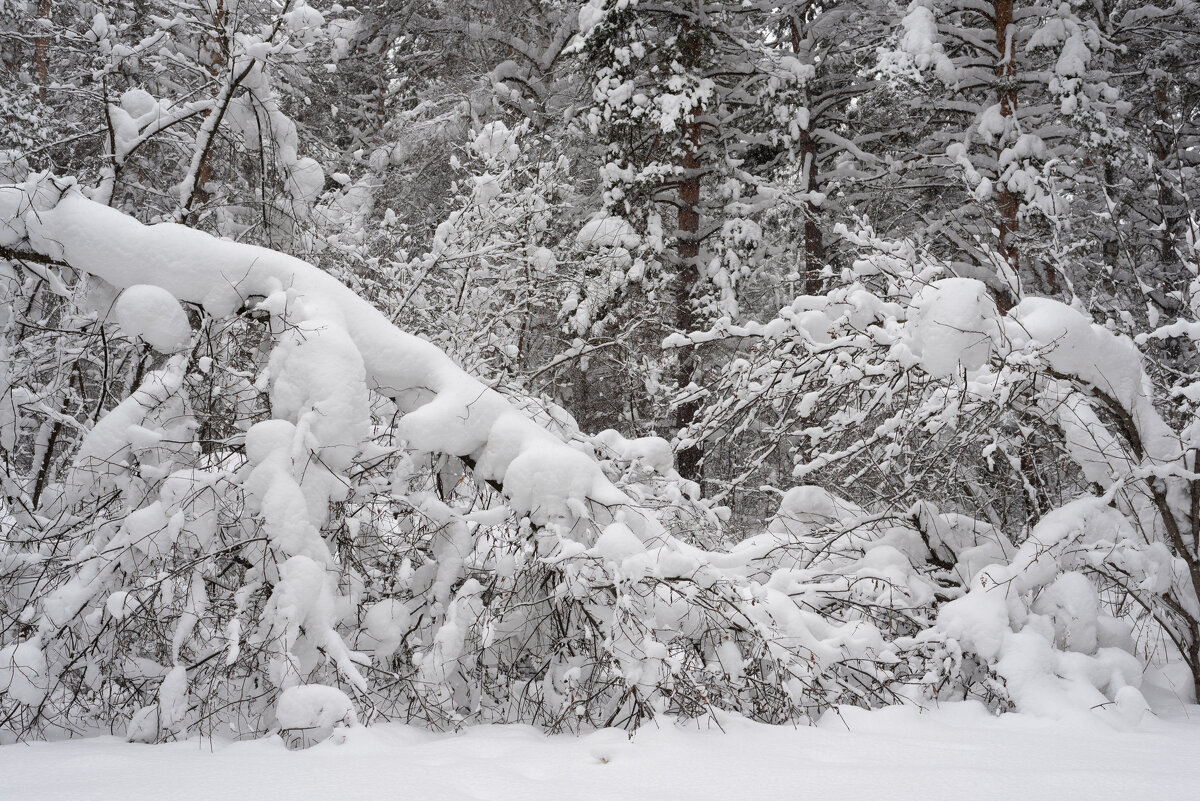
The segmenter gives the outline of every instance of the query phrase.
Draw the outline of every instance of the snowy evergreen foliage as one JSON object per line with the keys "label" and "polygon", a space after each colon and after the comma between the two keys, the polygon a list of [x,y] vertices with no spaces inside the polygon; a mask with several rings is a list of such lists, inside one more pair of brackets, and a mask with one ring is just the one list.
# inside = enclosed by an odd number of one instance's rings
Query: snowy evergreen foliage
{"label": "snowy evergreen foliage", "polygon": [[813,720],[830,708],[980,698],[993,710],[1144,709],[1144,678],[1192,696],[1200,686],[1199,259],[1197,17],[1195,3],[1036,6],[1019,0],[807,3],[463,0],[345,6],[315,2],[59,3],[43,0],[0,8],[0,503],[0,741],[115,731],[136,742],[277,732],[298,748],[375,720],[412,720],[437,728],[511,721],[567,732],[732,711],[771,724]]}

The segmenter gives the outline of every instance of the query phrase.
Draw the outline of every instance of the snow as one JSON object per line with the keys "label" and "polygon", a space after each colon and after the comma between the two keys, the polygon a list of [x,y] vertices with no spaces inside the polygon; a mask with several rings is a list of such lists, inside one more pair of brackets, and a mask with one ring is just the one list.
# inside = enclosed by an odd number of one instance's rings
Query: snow
{"label": "snow", "polygon": [[1012,123],[1012,116],[1004,114],[1002,106],[998,103],[986,108],[980,115],[978,123],[978,129],[980,134],[988,144],[995,142],[998,137],[1004,137]]}
{"label": "snow", "polygon": [[[724,554],[706,554],[670,538],[647,508],[616,488],[585,442],[567,443],[461,369],[432,344],[402,332],[347,287],[302,261],[169,225],[145,227],[68,189],[58,198],[37,188],[0,191],[0,213],[10,213],[33,247],[125,288],[130,299],[122,325],[144,337],[159,339],[157,306],[183,311],[175,297],[225,315],[256,302],[278,339],[258,386],[269,391],[273,418],[246,432],[247,464],[237,471],[247,514],[257,520],[274,551],[262,579],[271,589],[258,633],[245,642],[262,648],[270,685],[282,692],[277,712],[287,745],[313,745],[355,719],[354,706],[340,689],[305,686],[320,654],[359,698],[367,697],[366,656],[350,651],[352,641],[382,661],[405,645],[419,671],[415,700],[457,721],[476,699],[466,667],[479,641],[487,649],[496,629],[480,625],[487,593],[479,579],[466,579],[478,532],[440,500],[420,510],[444,525],[430,544],[433,556],[411,592],[431,599],[432,614],[389,598],[363,611],[362,629],[343,640],[338,628],[357,604],[321,531],[335,504],[348,498],[344,475],[371,434],[371,389],[392,399],[402,415],[394,431],[415,457],[437,452],[471,457],[476,478],[501,482],[512,510],[537,526],[535,550],[563,567],[563,590],[583,597],[601,587],[616,587],[612,611],[598,610],[614,677],[647,698],[666,698],[684,637],[698,644],[696,608],[633,584],[682,576],[743,619],[697,646],[697,657],[714,676],[742,678],[759,645],[734,633],[751,631],[788,670],[778,689],[799,706],[807,698],[804,682],[844,660],[898,661],[880,629],[861,620],[837,621],[812,610],[806,596],[818,590],[786,546],[831,524],[854,522],[876,541],[827,578],[828,589],[881,583],[916,607],[930,603],[934,591],[914,570],[899,526],[884,536],[863,511],[815,487],[793,488],[767,532]],[[1127,548],[1129,525],[1109,497],[1071,503],[1044,517],[1010,562],[963,561],[971,589],[945,605],[923,642],[984,657],[1021,711],[1035,710],[1065,721],[1108,705],[1120,726],[1142,722],[1141,664],[1129,651],[1129,637],[1112,626],[1083,572],[1089,547],[1103,550],[1143,587],[1167,574],[1158,556]],[[878,336],[895,335],[896,352],[940,379],[984,368],[1001,344],[1110,393],[1142,432],[1161,430],[1134,347],[1072,308],[1050,301],[1024,300],[1003,325],[984,284],[964,277],[932,281],[933,269],[921,276],[910,316],[893,315]],[[157,469],[153,453],[189,438],[172,436],[165,423],[191,425],[179,395],[186,358],[175,356],[97,424],[82,445],[70,482],[73,492],[93,492],[103,483],[105,464],[135,455],[145,476]],[[72,619],[97,597],[96,620],[137,614],[111,577],[122,553],[166,556],[187,524],[180,492],[165,485],[159,500],[143,498],[99,554],[46,598],[38,625],[44,633]],[[172,668],[158,687],[158,701],[138,711],[129,725],[129,739],[148,742],[179,736],[189,724],[189,686],[179,653],[209,603],[197,572],[172,641]],[[673,473],[669,442],[605,432],[592,442],[664,478]],[[819,300],[801,298],[781,323],[814,341],[838,329]],[[593,247],[636,246],[636,237],[625,220],[601,216],[580,231],[580,244]],[[860,286],[838,300],[836,313],[863,327],[883,316],[884,301]],[[552,709],[578,679],[577,667],[562,662],[547,669],[544,692]],[[9,674],[15,698],[34,697],[45,670],[14,649],[10,663],[30,668],[32,691]],[[445,616],[429,636],[407,637],[405,625],[428,614]],[[602,765],[631,752],[606,741],[588,751]],[[1150,442],[1152,455],[1167,461],[1173,446],[1166,435]],[[240,647],[235,626],[215,654]],[[946,546],[952,524],[929,542]]]}
{"label": "snow", "polygon": [[376,602],[365,610],[362,621],[362,631],[376,643],[372,649],[376,659],[383,659],[395,653],[400,647],[411,624],[411,615],[407,607],[399,601],[391,598]]}
{"label": "snow", "polygon": [[289,175],[289,188],[297,200],[306,203],[312,203],[320,195],[325,183],[325,176],[322,168],[316,160],[306,157],[301,157],[292,165]]}
{"label": "snow", "polygon": [[290,449],[295,436],[295,425],[285,420],[266,420],[255,424],[247,431],[245,439],[245,449],[247,457],[252,464],[260,464],[267,460],[273,452],[282,449]]}
{"label": "snow", "polygon": [[134,120],[140,120],[159,111],[159,103],[155,98],[143,89],[139,88],[132,88],[121,94],[120,105]]}
{"label": "snow", "polygon": [[[144,225],[115,210],[87,199],[76,187],[42,179],[20,187],[0,188],[0,218],[11,221],[0,229],[0,244],[12,246],[27,236],[30,246],[119,287],[153,283],[183,301],[202,304],[213,316],[227,317],[254,296],[267,298],[262,307],[295,326],[291,345],[277,349],[270,366],[274,384],[272,402],[285,402],[300,430],[308,424],[326,446],[323,459],[336,450],[342,460],[360,439],[350,435],[354,426],[365,426],[360,382],[394,399],[404,413],[396,432],[416,450],[475,456],[479,478],[501,482],[515,512],[530,515],[536,523],[590,509],[601,523],[612,522],[613,510],[623,508],[627,523],[643,540],[667,538],[660,525],[605,478],[598,463],[548,433],[500,395],[466,373],[433,344],[395,328],[384,315],[331,276],[302,261],[270,250],[217,239],[179,224]],[[610,241],[637,242],[630,224],[618,218],[604,217],[587,224],[579,238],[594,246]],[[97,428],[119,412],[125,425],[109,432],[103,446],[84,443],[80,453],[94,461],[121,451],[127,425],[139,422],[138,415],[121,404]],[[325,402],[334,412],[351,411],[347,417],[329,421],[320,413]],[[279,501],[279,511],[294,514],[294,501]],[[306,492],[310,506],[323,504],[318,493]],[[319,357],[320,365],[306,366],[308,356]],[[263,492],[274,484],[263,480]],[[317,398],[327,388],[327,401]],[[320,378],[304,373],[319,370]]]}
{"label": "snow", "polygon": [[594,554],[605,560],[619,565],[632,556],[645,552],[645,547],[637,537],[625,526],[619,523],[614,523],[606,528],[598,538],[592,550]]}
{"label": "snow", "polygon": [[158,692],[159,700],[158,704],[161,722],[164,727],[172,729],[184,720],[188,710],[187,685],[187,679],[185,666],[176,664],[169,672],[160,685]]}
{"label": "snow", "polygon": [[1060,77],[1068,78],[1082,76],[1086,73],[1088,63],[1092,55],[1086,44],[1079,35],[1073,35],[1065,42],[1060,56],[1055,66],[1055,71]]}
{"label": "snow", "polygon": [[347,695],[339,689],[323,685],[302,685],[288,688],[281,694],[276,706],[276,718],[280,727],[286,729],[303,729],[329,727],[337,725],[354,725],[358,720],[352,703]]}
{"label": "snow", "polygon": [[[1104,215],[1099,192],[1080,191],[1088,152],[1147,155],[1119,97],[1144,77],[1096,21],[1069,6],[1023,11],[993,49],[970,13],[988,5],[907,0],[862,27],[837,4],[818,4],[793,34],[793,56],[760,22],[768,7],[747,3],[704,27],[721,50],[696,60],[686,37],[652,19],[663,9],[636,0],[544,4],[549,17],[524,26],[493,8],[466,23],[465,39],[493,41],[505,59],[489,73],[399,87],[415,101],[375,137],[336,154],[321,139],[327,111],[350,126],[361,99],[338,95],[335,64],[353,49],[385,61],[394,48],[356,10],[305,0],[230,15],[219,55],[190,24],[217,13],[218,0],[131,27],[90,9],[72,23],[80,59],[56,60],[50,90],[109,87],[94,103],[59,106],[69,125],[46,127],[35,102],[18,139],[30,156],[0,151],[0,440],[12,475],[5,475],[0,575],[15,576],[0,606],[0,736],[63,737],[69,728],[128,733],[135,741],[231,729],[237,737],[322,728],[405,713],[434,726],[513,720],[633,725],[646,710],[704,712],[707,704],[804,722],[831,703],[890,704],[974,696],[1067,717],[1093,707],[1121,731],[1148,723],[1141,661],[1170,659],[1161,628],[1200,615],[1196,519],[1181,491],[1194,488],[1200,426],[1156,363],[1153,384],[1127,338],[1144,323],[1118,283],[1077,280],[1092,238],[1122,218],[1119,186]],[[717,146],[704,161],[704,257],[696,259],[695,316],[713,331],[673,335],[671,347],[701,344],[694,384],[669,374],[693,352],[660,358],[651,340],[622,338],[647,308],[669,312],[685,122]],[[904,242],[874,244],[878,171],[964,182],[940,201],[982,201],[999,192],[1019,205],[1020,241],[995,231],[996,207],[931,212]],[[941,125],[908,159],[876,123],[875,99],[938,108],[963,123]],[[834,259],[804,275],[791,257],[794,214],[819,207],[822,227],[861,226],[860,239],[825,239]],[[605,393],[574,391],[573,376],[628,396],[627,437],[612,430],[589,438],[553,402],[591,408]],[[88,139],[72,161],[85,179],[25,176],[55,149],[35,142],[45,130]],[[671,448],[705,441],[713,496],[678,475]],[[741,146],[776,148],[812,191],[794,192]],[[640,754],[613,731],[589,737],[585,754],[603,766]],[[406,200],[452,207],[431,249]],[[682,433],[663,416],[679,395],[702,393],[704,412]],[[796,287],[821,294],[799,297],[765,325],[744,321],[733,291],[751,275],[745,312],[770,314]],[[1020,74],[1020,103],[988,105],[993,72]],[[850,81],[868,93],[815,101],[850,58]],[[1047,281],[1017,280],[1030,255],[1051,252]],[[557,135],[590,126],[599,160]],[[612,364],[642,364],[647,381],[611,382]],[[1013,314],[1000,315],[984,285],[1012,291]],[[409,176],[455,177],[449,188],[410,186]],[[241,242],[278,243],[321,267]],[[1128,242],[1150,242],[1155,231],[1137,223]],[[1053,290],[1073,306],[1020,295]],[[907,74],[871,68],[874,52]],[[1139,272],[1134,300],[1157,287]]]}
{"label": "snow", "polygon": [[[185,415],[176,395],[183,381],[184,356],[173,356],[162,369],[151,371],[131,395],[103,416],[81,442],[66,481],[67,499],[76,499],[103,492],[113,473],[123,462],[137,438],[146,446],[145,432],[158,428],[167,440],[186,443],[190,438],[187,433],[192,421]],[[160,429],[154,422],[160,419],[165,423]]]}
{"label": "snow", "polygon": [[943,46],[938,40],[938,24],[934,11],[924,5],[913,2],[903,20],[904,32],[900,41],[900,51],[911,57],[916,68],[920,71],[931,69],[939,80],[948,85],[953,85],[957,76],[952,60],[945,54]]}
{"label": "snow", "polygon": [[1068,572],[1060,576],[1039,595],[1033,607],[1034,612],[1048,616],[1054,621],[1056,644],[1060,649],[1094,654],[1098,646],[1098,616],[1099,600],[1097,592],[1092,583],[1080,572]]}
{"label": "snow", "polygon": [[473,141],[472,146],[476,153],[487,161],[497,161],[507,163],[514,161],[518,157],[520,150],[515,141],[515,134],[509,130],[503,122],[493,121],[484,125],[480,132]]}
{"label": "snow", "polygon": [[115,592],[110,595],[105,603],[105,608],[108,613],[115,621],[119,622],[132,612],[136,605],[136,600],[130,597],[130,592],[122,590]]}
{"label": "snow", "polygon": [[[866,510],[819,487],[810,485],[801,485],[790,489],[785,493],[775,515],[768,524],[768,532],[796,536],[806,534],[816,529],[843,521],[867,516]],[[745,548],[749,541],[745,541],[738,546],[738,550]]]}
{"label": "snow", "polygon": [[1165,463],[1178,459],[1182,446],[1155,409],[1150,381],[1142,366],[1142,357],[1133,341],[1092,322],[1086,314],[1049,298],[1031,297],[1023,300],[1012,310],[1006,324],[1006,332],[1016,347],[1030,346],[1039,348],[1041,356],[1053,371],[1073,377],[1107,395],[1127,412],[1137,430],[1147,457]]}
{"label": "snow", "polygon": [[723,801],[748,794],[770,800],[796,797],[930,801],[988,800],[1135,799],[1142,801],[1177,801],[1195,796],[1200,764],[1192,756],[1200,745],[1200,708],[1189,707],[1190,718],[1145,716],[1138,698],[1126,696],[1125,705],[1111,713],[1112,727],[1091,719],[1055,722],[1019,714],[994,718],[976,703],[951,703],[925,713],[910,707],[867,712],[852,708],[828,715],[816,727],[772,727],[724,716],[715,724],[647,727],[629,741],[623,733],[605,729],[582,737],[548,736],[526,726],[475,727],[462,733],[440,734],[398,724],[343,729],[333,739],[301,752],[290,751],[280,736],[254,741],[195,740],[152,746],[125,743],[117,737],[0,746],[0,766],[5,796],[30,801],[106,801],[117,796],[126,801],[207,801],[214,798],[250,798],[325,801],[332,798],[425,798],[434,801],[542,801],[654,798]]}
{"label": "snow", "polygon": [[613,216],[601,216],[590,221],[583,226],[577,235],[576,242],[580,248],[589,249],[598,249],[610,247],[635,248],[640,240],[631,225],[624,219]]}
{"label": "snow", "polygon": [[503,190],[496,176],[485,174],[473,177],[474,189],[472,193],[472,199],[481,208],[486,208],[502,194]]}
{"label": "snow", "polygon": [[594,436],[594,441],[612,451],[619,459],[632,462],[636,461],[661,475],[672,475],[674,468],[674,458],[671,444],[664,439],[657,437],[626,438],[614,429],[607,429]]}
{"label": "snow", "polygon": [[126,739],[132,743],[153,743],[165,736],[177,734],[186,723],[189,710],[189,702],[186,670],[183,665],[177,664],[168,672],[159,686],[157,703],[143,708],[135,713],[129,724]]}
{"label": "snow", "polygon": [[29,165],[27,160],[19,151],[7,149],[0,149],[0,183],[18,183],[24,180],[29,172]]}
{"label": "snow", "polygon": [[603,0],[590,0],[587,4],[582,7],[578,13],[578,24],[580,35],[586,35],[602,20],[605,13]]}
{"label": "snow", "polygon": [[554,253],[550,249],[543,247],[538,247],[535,251],[532,258],[532,264],[535,270],[544,273],[548,273],[554,269],[557,264],[557,259]]}
{"label": "snow", "polygon": [[160,287],[141,284],[126,288],[116,301],[114,312],[119,326],[126,334],[139,337],[156,350],[168,354],[177,352],[188,345],[192,333],[187,314],[173,295]]}
{"label": "snow", "polygon": [[921,290],[912,302],[915,312],[906,323],[907,343],[926,372],[935,377],[950,376],[960,365],[970,373],[989,362],[995,340],[1000,331],[997,309],[986,286],[981,281],[965,278],[948,278],[936,281]]}
{"label": "snow", "polygon": [[[1107,505],[1109,498],[1083,497],[1050,512],[1039,522],[1008,564],[987,566],[973,577],[968,593],[942,606],[934,628],[920,635],[922,639],[936,640],[940,635],[957,642],[962,651],[977,654],[992,664],[1019,709],[1047,716],[1069,716],[1105,704],[1127,685],[1141,685],[1143,664],[1121,646],[1127,643],[1100,640],[1100,599],[1086,578],[1071,569],[1084,560],[1088,545],[1115,552],[1108,558],[1119,559],[1122,548],[1110,544],[1127,542],[1133,534],[1121,514]],[[1143,578],[1125,566],[1135,584]],[[1025,599],[1037,595],[1031,604]]]}
{"label": "snow", "polygon": [[0,695],[5,695],[25,705],[35,706],[41,703],[45,697],[48,680],[46,659],[39,642],[35,639],[17,643],[13,643],[0,649]]}

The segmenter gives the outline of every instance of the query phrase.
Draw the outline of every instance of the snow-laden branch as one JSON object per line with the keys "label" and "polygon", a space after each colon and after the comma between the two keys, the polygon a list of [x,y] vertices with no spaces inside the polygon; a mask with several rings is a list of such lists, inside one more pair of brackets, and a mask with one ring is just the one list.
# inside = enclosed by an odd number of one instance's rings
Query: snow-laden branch
{"label": "snow-laden branch", "polygon": [[301,260],[268,249],[227,241],[174,223],[147,226],[122,213],[88,199],[74,183],[41,176],[21,186],[0,186],[0,246],[26,248],[121,287],[145,284],[162,287],[181,301],[202,305],[213,317],[227,317],[257,298],[281,297],[291,318],[344,330],[361,354],[369,387],[393,399],[405,414],[397,432],[414,450],[465,457],[474,464],[476,477],[500,485],[515,511],[541,523],[557,521],[570,528],[589,516],[601,527],[619,519],[645,541],[681,545],[668,536],[657,522],[605,477],[596,461],[540,427],[493,390],[462,370],[439,348],[394,326],[380,311],[332,277]]}
{"label": "snow-laden branch", "polygon": [[[75,183],[38,175],[22,185],[0,187],[0,254],[70,266],[125,289],[113,308],[121,329],[174,356],[87,433],[66,476],[64,498],[76,510],[106,490],[105,477],[135,457],[144,480],[130,485],[125,512],[72,550],[74,564],[22,617],[37,630],[20,663],[75,664],[73,639],[98,624],[125,628],[156,614],[172,666],[162,668],[155,701],[139,692],[126,736],[149,741],[175,736],[192,725],[190,698],[215,685],[209,654],[225,653],[225,667],[279,691],[257,729],[308,727],[295,708],[308,695],[353,720],[356,703],[325,680],[350,689],[361,709],[400,703],[393,687],[428,720],[510,719],[528,704],[531,719],[631,726],[661,711],[695,716],[719,705],[778,722],[816,714],[834,703],[876,704],[978,691],[989,703],[1037,708],[1043,694],[1072,694],[1088,707],[1111,700],[1137,705],[1138,667],[1125,632],[1105,615],[1091,573],[1136,586],[1139,599],[1163,595],[1181,651],[1194,641],[1194,597],[1173,572],[1187,545],[1176,525],[1166,543],[1158,530],[1186,519],[1168,499],[1185,476],[1181,442],[1155,411],[1135,346],[1060,303],[1029,298],[1002,316],[982,283],[960,277],[931,280],[938,272],[901,246],[857,264],[865,276],[891,265],[906,272],[904,304],[869,299],[862,285],[793,303],[787,318],[755,329],[767,342],[783,340],[809,356],[792,374],[827,370],[832,379],[754,381],[755,393],[778,391],[809,412],[817,402],[851,412],[827,424],[852,431],[888,408],[901,379],[932,394],[910,412],[918,429],[957,401],[945,389],[963,379],[977,396],[1011,409],[1003,389],[1028,387],[1062,427],[1068,450],[1089,478],[1109,491],[1046,516],[1018,549],[1001,529],[928,505],[900,514],[868,511],[816,487],[794,487],[765,531],[722,553],[701,551],[668,536],[659,520],[608,480],[592,454],[565,443],[454,363],[441,349],[394,326],[381,312],[331,276],[298,259],[169,224],[148,226],[88,198]],[[421,535],[422,564],[384,568],[396,583],[377,595],[335,555],[337,525],[358,532],[364,520],[331,514],[356,489],[347,481],[374,425],[368,389],[393,399],[403,414],[393,431],[413,452],[457,455],[542,530],[500,533],[494,525],[443,512],[414,494],[406,500],[439,524]],[[190,328],[176,298],[225,319],[248,307],[269,312],[276,339],[258,389],[269,387],[271,418],[247,426],[244,465],[228,474],[171,455],[193,442],[184,386]],[[246,573],[231,587],[210,581],[190,554],[212,549],[225,485],[236,487],[232,514],[244,528]],[[869,435],[827,437],[809,462],[827,469],[901,430],[899,412]],[[173,609],[149,608],[145,576],[162,576],[182,540],[188,561],[178,568]],[[29,699],[76,697],[68,670],[38,668]],[[669,453],[633,454],[660,475],[669,471]],[[1126,495],[1150,474],[1166,481],[1147,490],[1155,503]],[[858,372],[823,366],[838,348],[856,361]],[[408,478],[408,454],[387,479],[390,494]],[[598,439],[617,452],[641,449],[612,433]],[[1120,425],[1108,431],[1090,399],[1098,398]],[[844,403],[846,385],[859,394],[857,409]],[[762,368],[780,376],[783,362]]]}
{"label": "snow-laden branch", "polygon": [[[773,720],[792,719],[854,696],[866,704],[895,699],[893,664],[877,627],[826,619],[766,580],[783,569],[781,580],[806,584],[776,534],[725,554],[700,551],[669,536],[659,521],[607,479],[593,456],[561,441],[458,366],[440,349],[393,326],[384,315],[332,277],[299,260],[170,224],[148,226],[87,198],[77,184],[40,175],[23,185],[0,187],[0,248],[69,266],[125,288],[114,309],[120,327],[173,357],[94,427],[77,449],[62,497],[75,509],[108,491],[106,475],[126,476],[131,453],[149,480],[130,483],[128,508],[72,551],[83,557],[30,607],[36,646],[22,664],[43,653],[57,666],[76,664],[71,639],[94,623],[127,631],[147,615],[161,616],[161,644],[171,646],[154,698],[140,692],[127,700],[128,738],[150,742],[176,736],[195,722],[190,697],[208,693],[210,673],[249,675],[279,693],[263,707],[251,698],[259,730],[317,725],[293,712],[302,695],[315,693],[352,720],[354,702],[321,679],[347,687],[363,707],[397,703],[397,685],[427,720],[509,719],[517,702],[542,715],[631,727],[662,710],[694,715],[725,702]],[[392,431],[415,452],[455,454],[506,495],[512,510],[540,525],[531,547],[521,525],[511,543],[413,496],[414,509],[440,517],[421,545],[426,557],[419,566],[389,567],[399,583],[381,598],[359,590],[361,579],[334,556],[330,513],[349,496],[346,479],[372,428],[369,388],[393,399],[404,415]],[[245,463],[232,475],[174,457],[194,441],[183,385],[190,330],[177,298],[224,319],[247,307],[269,312],[276,339],[265,370],[272,416],[245,431]],[[245,528],[244,571],[236,587],[210,582],[191,553],[209,550],[221,524],[218,509],[227,485],[236,487],[233,514]],[[138,575],[170,576],[164,566],[181,547],[192,550],[178,570],[173,609],[147,608],[148,588]],[[671,460],[661,439],[651,447],[610,434],[601,443],[666,474]],[[57,669],[38,698],[77,699],[70,670]],[[536,665],[544,678],[530,682],[526,665]],[[389,677],[383,686],[372,672],[376,662]],[[401,685],[395,683],[396,659],[406,667]],[[197,659],[192,640],[207,640]],[[224,652],[224,669],[209,660]]]}

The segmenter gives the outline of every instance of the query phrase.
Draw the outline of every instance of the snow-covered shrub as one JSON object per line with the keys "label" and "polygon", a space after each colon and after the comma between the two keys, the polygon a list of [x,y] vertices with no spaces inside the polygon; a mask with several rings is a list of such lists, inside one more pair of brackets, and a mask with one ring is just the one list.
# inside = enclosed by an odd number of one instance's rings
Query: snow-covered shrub
{"label": "snow-covered shrub", "polygon": [[[131,740],[158,741],[197,731],[251,735],[277,729],[302,746],[354,721],[396,717],[440,726],[523,720],[555,730],[637,725],[660,713],[694,717],[722,708],[774,723],[814,717],[830,707],[979,694],[998,707],[1043,705],[1052,693],[1089,703],[1132,693],[1140,678],[1125,605],[1139,602],[1188,660],[1190,588],[1175,538],[1179,441],[1152,406],[1134,346],[1061,303],[1027,300],[1002,317],[981,283],[947,276],[908,246],[862,237],[866,254],[827,297],[801,297],[774,322],[732,333],[764,339],[755,357],[736,364],[694,436],[728,436],[746,429],[703,428],[721,419],[794,438],[795,478],[839,485],[791,488],[766,531],[726,549],[705,550],[725,514],[678,476],[665,441],[606,432],[587,438],[557,410],[507,398],[468,375],[433,344],[405,333],[333,277],[284,255],[169,225],[147,227],[88,199],[72,184],[45,177],[0,190],[1,246],[15,249],[10,294],[29,286],[61,287],[52,308],[123,344],[133,360],[110,379],[81,383],[76,398],[96,421],[66,423],[78,436],[58,447],[24,423],[38,396],[20,376],[8,376],[8,393],[23,412],[10,423],[10,450],[54,467],[23,486],[7,473],[3,643],[9,691],[0,704],[9,736],[122,727]],[[1041,482],[1025,454],[1041,436],[1074,461],[1057,484]],[[150,285],[166,290],[189,310],[168,343],[137,308],[175,309]],[[147,298],[102,322],[114,286]],[[1017,478],[1025,493],[1007,497],[994,471]],[[157,340],[172,353],[154,354],[132,338]],[[93,276],[73,291],[65,282],[72,271]],[[1066,502],[1092,484],[1095,498]]]}
{"label": "snow-covered shrub", "polygon": [[[1187,437],[1164,422],[1136,345],[1067,305],[1045,298],[1024,298],[1003,316],[983,282],[959,277],[909,243],[880,240],[867,230],[847,235],[863,252],[826,296],[801,296],[769,323],[722,327],[670,343],[687,348],[726,337],[753,337],[760,342],[723,374],[691,436],[723,441],[746,457],[732,493],[742,484],[812,481],[849,499],[836,503],[809,493],[802,503],[787,495],[775,530],[791,515],[804,522],[805,567],[819,565],[876,583],[880,564],[894,568],[887,603],[854,597],[837,613],[867,620],[901,616],[911,625],[892,645],[910,661],[911,675],[938,692],[977,692],[997,706],[1033,705],[1032,674],[1076,677],[1092,693],[1114,694],[1139,680],[1131,661],[1106,648],[1134,649],[1128,628],[1158,661],[1180,660],[1197,670],[1197,578]],[[1064,632],[1066,607],[1105,631],[1074,636]],[[1112,514],[1078,517],[1096,497],[1113,508]],[[779,450],[790,456],[790,477],[776,471]],[[821,509],[823,535],[813,542],[808,531]]]}
{"label": "snow-covered shrub", "polygon": [[[333,278],[296,259],[169,225],[147,227],[88,199],[73,184],[44,178],[0,190],[6,247],[21,248],[21,270],[40,264],[56,282],[79,270],[100,288],[158,286],[186,304],[198,324],[185,350],[156,356],[130,339],[162,334],[129,302],[110,324],[87,318],[105,337],[124,334],[137,369],[113,367],[132,388],[82,384],[81,400],[97,422],[77,426],[82,438],[48,450],[68,464],[47,474],[37,499],[16,483],[5,511],[20,534],[5,540],[4,647],[46,658],[31,684],[46,693],[35,706],[30,692],[10,693],[3,703],[7,731],[24,734],[115,726],[135,740],[162,740],[195,731],[248,735],[273,729],[306,729],[278,705],[310,685],[335,688],[351,700],[344,719],[400,718],[453,727],[469,721],[524,720],[555,728],[637,724],[663,711],[694,715],[718,706],[779,722],[844,701],[875,703],[891,697],[888,648],[877,630],[823,619],[771,585],[754,552],[712,553],[686,543],[717,527],[723,512],[694,499],[696,487],[674,473],[667,442],[607,432],[589,439],[556,411],[510,400],[470,377],[433,345],[407,334]],[[34,402],[18,381],[9,391],[27,407]],[[65,299],[60,307],[78,315],[99,314]],[[161,294],[141,287],[134,291],[160,308]],[[310,727],[323,732],[333,719],[317,714]],[[18,425],[21,448],[34,433]]]}

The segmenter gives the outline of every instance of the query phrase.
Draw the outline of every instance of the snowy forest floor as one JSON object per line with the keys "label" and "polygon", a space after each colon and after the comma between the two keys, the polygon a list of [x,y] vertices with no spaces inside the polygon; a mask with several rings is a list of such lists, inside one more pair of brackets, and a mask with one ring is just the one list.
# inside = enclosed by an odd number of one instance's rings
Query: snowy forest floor
{"label": "snowy forest floor", "polygon": [[975,703],[952,703],[933,710],[893,707],[871,712],[854,709],[827,716],[815,727],[772,727],[734,718],[720,720],[724,733],[715,726],[646,726],[631,743],[621,731],[607,730],[580,737],[547,735],[526,726],[475,727],[458,734],[438,734],[396,723],[349,730],[342,743],[327,742],[305,751],[289,751],[278,737],[235,743],[199,740],[151,746],[130,744],[114,737],[0,747],[0,798],[24,801],[67,800],[171,801],[353,799],[419,799],[423,801],[637,799],[813,798],[853,799],[971,799],[1184,801],[1200,797],[1200,706],[1172,706],[1131,726],[1116,716],[1083,714],[1056,720],[1015,713],[994,718]]}

